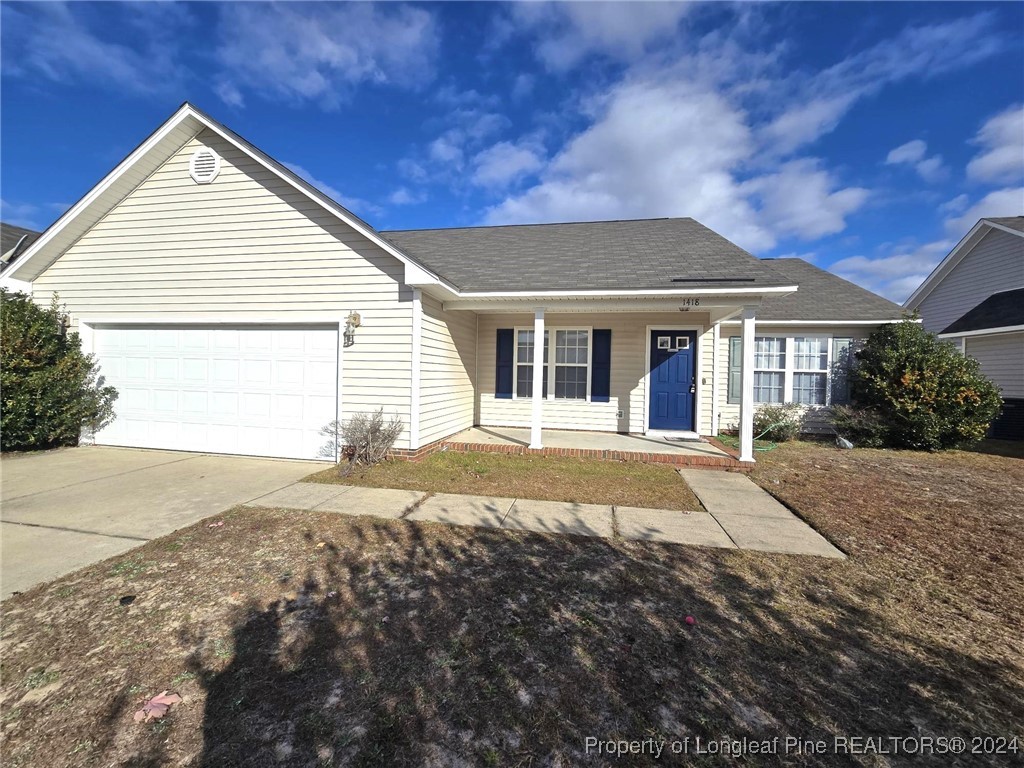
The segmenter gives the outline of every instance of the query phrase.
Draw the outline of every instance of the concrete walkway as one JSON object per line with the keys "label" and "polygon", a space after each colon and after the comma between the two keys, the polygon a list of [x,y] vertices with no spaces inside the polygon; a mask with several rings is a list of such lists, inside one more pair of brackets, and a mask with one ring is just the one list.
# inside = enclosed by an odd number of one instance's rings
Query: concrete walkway
{"label": "concrete walkway", "polygon": [[741,474],[691,469],[684,478],[689,482],[689,473],[701,476],[691,485],[703,503],[705,495],[710,502],[709,512],[699,511],[690,512],[493,497],[444,494],[429,495],[424,492],[299,482],[248,502],[246,506],[324,511],[446,524],[610,538],[616,535],[626,539],[722,548],[736,548],[840,558],[844,555]]}

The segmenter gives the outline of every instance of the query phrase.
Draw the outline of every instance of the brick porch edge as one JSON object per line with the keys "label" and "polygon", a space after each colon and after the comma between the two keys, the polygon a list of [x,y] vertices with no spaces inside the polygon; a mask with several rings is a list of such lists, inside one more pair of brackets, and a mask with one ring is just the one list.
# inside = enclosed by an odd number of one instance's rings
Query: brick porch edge
{"label": "brick porch edge", "polygon": [[438,451],[447,450],[463,453],[475,452],[517,455],[558,456],[614,461],[660,463],[698,468],[721,469],[735,471],[750,471],[754,465],[748,462],[740,462],[733,451],[716,441],[712,444],[730,454],[726,456],[700,456],[600,449],[566,448],[547,447],[539,450],[516,444],[509,445],[503,444],[452,442],[448,440],[440,440],[415,450],[396,449],[392,452],[394,457],[414,461],[418,461]]}

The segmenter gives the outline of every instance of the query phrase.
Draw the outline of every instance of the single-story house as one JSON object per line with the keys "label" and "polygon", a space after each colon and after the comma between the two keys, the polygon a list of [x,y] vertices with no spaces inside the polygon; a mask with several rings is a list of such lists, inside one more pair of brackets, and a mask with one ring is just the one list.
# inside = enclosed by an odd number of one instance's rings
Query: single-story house
{"label": "single-story house", "polygon": [[758,402],[797,402],[818,409],[844,397],[841,366],[852,341],[901,316],[900,307],[798,259],[760,260],[690,218],[384,232],[376,230],[229,129],[186,103],[24,251],[10,277],[29,282],[34,299],[46,303],[56,294],[105,376],[120,391],[115,422],[94,437],[102,444],[315,459],[325,441],[319,430],[330,421],[382,407],[406,424],[396,449],[407,456],[426,454],[468,427],[516,426],[530,429],[530,448],[543,449],[547,429],[701,438],[735,427],[741,436],[741,461],[753,461],[752,414]]}
{"label": "single-story house", "polygon": [[918,311],[925,328],[956,344],[962,352],[978,360],[982,371],[1001,388],[1004,404],[1002,413],[992,426],[990,436],[1007,439],[1024,439],[1024,216],[981,219],[933,271],[905,303],[906,309]]}

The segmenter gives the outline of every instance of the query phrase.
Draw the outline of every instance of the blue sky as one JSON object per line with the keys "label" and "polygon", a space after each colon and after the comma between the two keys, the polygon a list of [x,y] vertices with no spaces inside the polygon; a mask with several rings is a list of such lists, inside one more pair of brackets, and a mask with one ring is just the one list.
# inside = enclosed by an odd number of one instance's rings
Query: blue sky
{"label": "blue sky", "polygon": [[1020,215],[1024,206],[1024,3],[808,3],[334,4],[2,3],[0,196],[4,221],[42,229],[86,191],[180,104],[191,101],[336,197],[380,229],[691,215],[759,256],[797,255],[901,301],[981,216]]}

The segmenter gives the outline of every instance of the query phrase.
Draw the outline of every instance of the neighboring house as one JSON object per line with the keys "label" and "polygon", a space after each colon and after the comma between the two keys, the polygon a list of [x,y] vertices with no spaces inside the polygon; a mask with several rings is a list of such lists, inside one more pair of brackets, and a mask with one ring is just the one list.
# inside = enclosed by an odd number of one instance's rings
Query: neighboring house
{"label": "neighboring house", "polygon": [[1003,413],[992,426],[991,436],[1007,439],[1024,439],[1024,216],[981,219],[908,299],[904,306],[920,313],[925,328],[956,344],[962,352],[978,360],[982,371],[1001,388],[1004,401]]}
{"label": "neighboring house", "polygon": [[314,459],[324,441],[319,429],[334,419],[382,407],[407,425],[396,446],[405,455],[424,454],[470,426],[529,426],[532,448],[542,448],[545,428],[657,434],[696,438],[735,424],[741,433],[741,460],[753,461],[752,416],[757,401],[794,401],[821,406],[842,395],[833,371],[852,340],[900,317],[901,308],[799,260],[761,261],[690,218],[393,232],[377,231],[234,133],[187,103],[26,250],[12,270],[42,303],[58,292],[87,350],[97,354],[105,378],[120,390],[115,423],[95,436],[98,443]]}
{"label": "neighboring house", "polygon": [[9,224],[0,222],[0,286],[15,290],[30,291],[30,284],[20,281],[11,281],[2,279],[13,264],[34,240],[39,236],[40,232]]}

